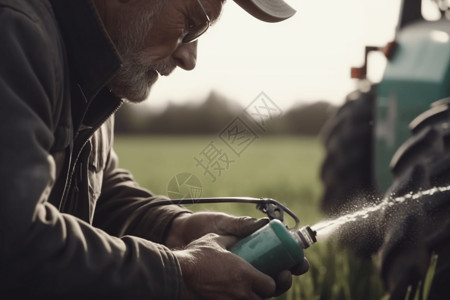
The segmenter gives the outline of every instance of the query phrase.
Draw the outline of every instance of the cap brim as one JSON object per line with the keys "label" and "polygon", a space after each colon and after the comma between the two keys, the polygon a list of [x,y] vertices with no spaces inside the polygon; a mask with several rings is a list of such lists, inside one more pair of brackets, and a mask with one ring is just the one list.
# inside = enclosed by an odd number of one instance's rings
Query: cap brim
{"label": "cap brim", "polygon": [[279,22],[287,19],[293,16],[297,11],[282,0],[233,0],[250,14],[255,17],[263,21],[268,22]]}

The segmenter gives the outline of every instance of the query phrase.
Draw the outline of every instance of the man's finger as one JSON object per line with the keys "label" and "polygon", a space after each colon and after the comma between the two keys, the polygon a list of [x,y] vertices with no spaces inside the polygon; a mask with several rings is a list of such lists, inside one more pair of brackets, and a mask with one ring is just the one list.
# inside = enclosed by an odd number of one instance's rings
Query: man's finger
{"label": "man's finger", "polygon": [[240,240],[237,237],[229,235],[220,235],[215,238],[215,240],[219,246],[220,246],[225,249],[229,249],[230,248]]}
{"label": "man's finger", "polygon": [[286,270],[284,270],[277,275],[276,280],[276,291],[275,296],[281,295],[282,294],[288,290],[292,285],[292,275],[290,271]]}
{"label": "man's finger", "polygon": [[269,298],[274,296],[276,289],[276,285],[275,280],[271,277],[261,272],[254,268],[253,269],[252,273],[253,279],[253,291],[258,295],[264,298]]}
{"label": "man's finger", "polygon": [[295,275],[301,275],[307,272],[308,272],[310,266],[308,261],[307,258],[303,258],[305,259],[300,263],[294,266],[290,271]]}
{"label": "man's finger", "polygon": [[[245,268],[247,276],[246,276],[251,284],[253,292],[257,295],[264,298],[268,298],[273,296],[276,290],[276,285],[275,280],[271,277],[261,272],[252,266],[248,263],[245,263],[246,267]],[[234,236],[221,236],[217,235],[214,239],[218,245],[224,248],[229,248],[235,244],[240,239]],[[243,258],[239,258],[240,261],[244,262]]]}
{"label": "man's finger", "polygon": [[242,217],[226,216],[221,219],[218,227],[226,234],[237,236],[242,238],[247,236],[254,232],[265,225],[269,222],[269,218],[262,218],[258,219],[249,217]]}

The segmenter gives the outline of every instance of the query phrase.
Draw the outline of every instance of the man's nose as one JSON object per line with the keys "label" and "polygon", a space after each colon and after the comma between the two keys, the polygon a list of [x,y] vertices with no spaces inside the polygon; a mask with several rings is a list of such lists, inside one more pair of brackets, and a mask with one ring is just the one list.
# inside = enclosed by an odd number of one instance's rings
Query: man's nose
{"label": "man's nose", "polygon": [[197,41],[194,42],[186,44],[182,44],[177,48],[173,54],[173,57],[176,62],[177,66],[185,70],[190,70],[194,69],[196,65],[197,55]]}

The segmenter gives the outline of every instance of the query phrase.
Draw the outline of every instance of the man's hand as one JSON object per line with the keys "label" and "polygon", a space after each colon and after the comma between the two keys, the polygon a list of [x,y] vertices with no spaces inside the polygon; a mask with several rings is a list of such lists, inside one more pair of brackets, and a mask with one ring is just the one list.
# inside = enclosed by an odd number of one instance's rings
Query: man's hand
{"label": "man's hand", "polygon": [[[186,214],[181,215],[173,221],[170,233],[166,241],[166,245],[170,248],[181,248],[198,239],[208,234],[213,233],[221,236],[218,239],[223,238],[229,242],[220,244],[228,249],[239,240],[247,236],[265,225],[270,221],[266,218],[258,219],[247,217],[238,217],[222,213],[210,212],[198,212],[200,213]],[[285,292],[291,287],[292,281],[292,274],[299,275],[306,273],[309,268],[309,263],[305,258],[304,261],[291,269],[282,271],[275,277],[276,285],[276,290],[269,296],[276,296]],[[235,256],[239,262],[243,260],[228,252],[222,249],[229,255]],[[234,276],[235,272],[231,273],[224,273],[224,276]],[[259,272],[247,263],[243,264],[251,268],[255,272]],[[197,241],[190,245],[196,245]]]}
{"label": "man's hand", "polygon": [[183,276],[185,286],[184,291],[184,299],[257,299],[268,298],[274,295],[276,290],[276,285],[274,280],[269,276],[262,273],[254,268],[244,260],[226,250],[239,240],[235,237],[229,236],[220,236],[216,234],[208,234],[201,238],[194,241],[183,250],[176,250],[174,252],[180,264]]}
{"label": "man's hand", "polygon": [[310,266],[308,261],[305,257],[304,260],[300,263],[289,270],[284,270],[279,273],[276,277],[275,279],[276,283],[276,291],[274,295],[272,296],[278,296],[284,293],[289,290],[292,284],[292,275],[301,275],[305,273],[309,270],[309,266]]}
{"label": "man's hand", "polygon": [[223,213],[211,212],[199,212],[197,213],[180,215],[173,221],[170,232],[166,240],[166,246],[170,248],[180,248],[205,235],[210,233],[214,233],[220,235],[227,235],[234,236],[238,238],[243,238],[247,236],[268,223],[269,219],[266,218],[256,219],[248,217],[237,217]]}

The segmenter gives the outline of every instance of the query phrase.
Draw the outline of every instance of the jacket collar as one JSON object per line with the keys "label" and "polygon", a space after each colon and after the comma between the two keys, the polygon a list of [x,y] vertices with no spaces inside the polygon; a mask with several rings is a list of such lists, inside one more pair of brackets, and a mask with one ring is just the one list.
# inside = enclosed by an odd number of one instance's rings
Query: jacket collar
{"label": "jacket collar", "polygon": [[58,21],[68,56],[72,79],[79,85],[87,101],[91,101],[98,93],[115,75],[121,66],[121,59],[114,45],[106,31],[94,5],[91,0],[78,0],[74,1],[52,0],[51,1],[55,15]]}

